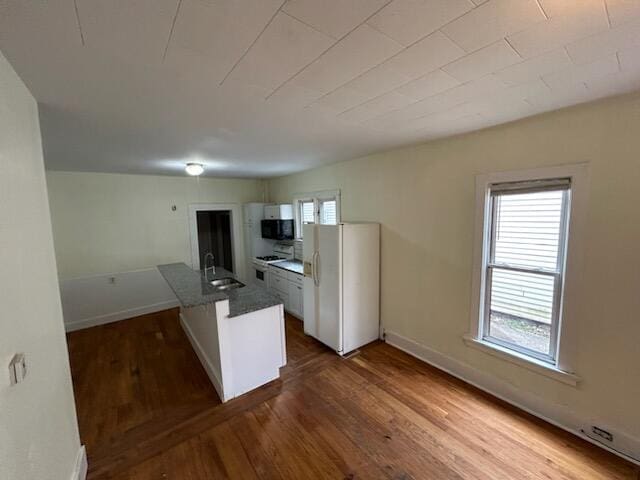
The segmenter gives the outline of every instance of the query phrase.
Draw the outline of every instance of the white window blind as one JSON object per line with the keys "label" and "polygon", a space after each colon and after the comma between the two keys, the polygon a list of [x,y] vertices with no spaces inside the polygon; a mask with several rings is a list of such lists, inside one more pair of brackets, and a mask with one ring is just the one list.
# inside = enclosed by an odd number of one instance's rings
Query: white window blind
{"label": "white window blind", "polygon": [[313,199],[308,201],[300,201],[300,216],[302,223],[315,223],[315,214],[314,216],[315,210],[314,203]]}
{"label": "white window blind", "polygon": [[484,330],[484,339],[545,360],[553,360],[556,348],[564,265],[564,254],[570,185],[568,180],[555,179],[547,182],[530,182],[514,184],[500,184],[491,186],[486,272]]}
{"label": "white window blind", "polygon": [[554,190],[531,193],[513,194],[494,193],[496,205],[495,228],[495,246],[494,259],[496,263],[505,263],[543,269],[556,269],[558,261],[558,250],[562,218],[563,198],[563,190]]}
{"label": "white window blind", "polygon": [[320,203],[320,223],[323,224],[333,225],[337,224],[337,213],[336,202],[335,198],[330,200],[322,200]]}
{"label": "white window blind", "polygon": [[303,224],[318,224],[335,225],[340,222],[340,193],[338,189],[333,191],[322,191],[303,194],[294,197],[294,205],[296,205],[295,214],[296,238],[302,239],[303,235]]}

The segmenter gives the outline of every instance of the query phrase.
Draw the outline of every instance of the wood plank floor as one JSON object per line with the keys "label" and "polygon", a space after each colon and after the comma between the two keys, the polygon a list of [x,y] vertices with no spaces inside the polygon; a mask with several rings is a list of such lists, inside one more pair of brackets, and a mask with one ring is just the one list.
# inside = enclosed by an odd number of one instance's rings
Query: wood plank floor
{"label": "wood plank floor", "polygon": [[88,447],[89,479],[147,480],[158,479],[200,480],[205,479],[516,479],[611,480],[640,478],[635,466],[504,403],[385,344],[376,342],[349,359],[342,359],[303,333],[299,320],[287,317],[287,349],[290,363],[282,370],[282,378],[223,405],[218,399],[178,323],[178,309],[174,309],[68,334],[68,340],[82,442]]}

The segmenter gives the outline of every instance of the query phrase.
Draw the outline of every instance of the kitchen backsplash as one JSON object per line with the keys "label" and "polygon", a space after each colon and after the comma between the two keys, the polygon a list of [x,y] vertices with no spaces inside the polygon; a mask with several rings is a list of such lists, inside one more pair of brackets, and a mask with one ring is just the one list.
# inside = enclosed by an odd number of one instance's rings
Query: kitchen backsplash
{"label": "kitchen backsplash", "polygon": [[294,250],[294,258],[302,261],[303,257],[303,244],[302,240],[295,240],[294,242],[293,240]]}
{"label": "kitchen backsplash", "polygon": [[284,244],[289,245],[293,245],[294,247],[294,259],[302,261],[303,257],[303,241],[301,240],[294,240],[290,241],[280,241],[278,242]]}

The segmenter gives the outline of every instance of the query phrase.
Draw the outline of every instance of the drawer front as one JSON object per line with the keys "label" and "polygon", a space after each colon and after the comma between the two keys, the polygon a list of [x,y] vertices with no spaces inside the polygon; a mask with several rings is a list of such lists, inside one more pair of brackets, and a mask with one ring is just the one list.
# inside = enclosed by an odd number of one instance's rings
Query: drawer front
{"label": "drawer front", "polygon": [[291,281],[300,285],[304,284],[303,283],[303,278],[304,278],[302,274],[298,274],[293,272],[287,272],[288,278]]}
{"label": "drawer front", "polygon": [[274,295],[282,302],[285,310],[287,311],[290,309],[289,298],[288,294],[278,291],[273,291]]}
{"label": "drawer front", "polygon": [[287,280],[280,277],[281,276],[272,275],[270,285],[270,287],[284,294],[288,294],[289,289],[288,288],[288,282]]}
{"label": "drawer front", "polygon": [[269,270],[272,275],[283,279],[283,280],[287,280],[287,271],[281,269],[276,267],[270,267]]}

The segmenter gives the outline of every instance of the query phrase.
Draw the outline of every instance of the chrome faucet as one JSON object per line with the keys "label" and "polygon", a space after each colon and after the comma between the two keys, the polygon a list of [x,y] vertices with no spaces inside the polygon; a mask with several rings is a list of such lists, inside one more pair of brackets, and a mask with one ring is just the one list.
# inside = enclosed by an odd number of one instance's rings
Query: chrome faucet
{"label": "chrome faucet", "polygon": [[[207,273],[210,268],[214,276],[216,274],[214,262],[215,262],[214,255],[210,252],[209,252],[205,255],[204,260],[204,268],[205,282],[208,282],[208,278]],[[211,260],[211,264],[212,263],[211,267],[207,267],[207,261],[210,256]]]}

